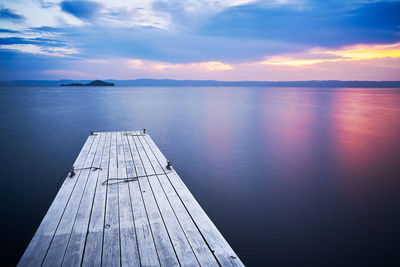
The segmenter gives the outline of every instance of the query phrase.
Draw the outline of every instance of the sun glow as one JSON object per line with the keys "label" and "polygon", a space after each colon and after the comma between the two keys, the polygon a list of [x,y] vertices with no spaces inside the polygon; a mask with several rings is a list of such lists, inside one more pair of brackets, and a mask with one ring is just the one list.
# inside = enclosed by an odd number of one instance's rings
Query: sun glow
{"label": "sun glow", "polygon": [[347,59],[354,60],[373,59],[390,57],[391,58],[396,58],[400,57],[400,42],[388,45],[357,45],[346,47],[342,49],[336,50],[325,50],[315,49],[312,53],[318,53],[329,54],[339,56]]}
{"label": "sun glow", "polygon": [[368,45],[362,44],[340,48],[335,50],[331,49],[319,48],[319,47],[309,50],[302,54],[289,55],[272,57],[259,63],[269,65],[282,65],[299,67],[297,66],[309,65],[328,62],[350,61],[361,60],[366,60],[386,58],[400,58],[400,42],[387,45]]}
{"label": "sun glow", "polygon": [[182,70],[186,69],[190,69],[202,71],[211,71],[209,72],[218,71],[230,70],[234,68],[231,65],[216,61],[203,62],[185,63],[174,64],[162,62],[149,61],[145,61],[136,59],[131,59],[133,60],[129,60],[129,66],[132,68],[140,68],[145,69],[143,68],[150,69],[156,71],[162,72],[173,69]]}

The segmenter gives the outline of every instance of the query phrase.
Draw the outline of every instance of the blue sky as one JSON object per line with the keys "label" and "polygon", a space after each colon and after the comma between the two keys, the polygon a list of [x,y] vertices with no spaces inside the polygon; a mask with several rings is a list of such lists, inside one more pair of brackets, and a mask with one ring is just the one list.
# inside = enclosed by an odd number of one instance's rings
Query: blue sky
{"label": "blue sky", "polygon": [[212,0],[196,1],[124,1],[120,0],[108,1],[52,1],[0,0],[0,79],[78,79],[107,78],[124,79],[147,78],[240,80],[292,80],[325,79],[394,80],[400,73],[400,1],[358,0],[350,1],[282,0],[260,1],[243,0],[221,1]]}

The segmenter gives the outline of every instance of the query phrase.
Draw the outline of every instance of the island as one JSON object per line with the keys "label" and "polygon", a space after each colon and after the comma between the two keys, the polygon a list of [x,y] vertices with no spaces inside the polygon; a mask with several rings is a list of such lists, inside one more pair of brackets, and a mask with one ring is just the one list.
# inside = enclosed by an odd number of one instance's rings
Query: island
{"label": "island", "polygon": [[115,86],[115,84],[113,83],[105,82],[100,80],[96,80],[89,83],[84,84],[80,83],[61,84],[61,86]]}

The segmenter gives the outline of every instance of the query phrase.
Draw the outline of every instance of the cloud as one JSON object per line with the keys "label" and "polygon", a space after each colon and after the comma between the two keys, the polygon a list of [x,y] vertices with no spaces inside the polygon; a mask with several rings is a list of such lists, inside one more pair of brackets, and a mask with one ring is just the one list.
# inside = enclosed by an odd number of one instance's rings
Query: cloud
{"label": "cloud", "polygon": [[193,34],[167,31],[157,29],[107,28],[108,27],[93,26],[80,29],[79,33],[65,33],[62,40],[73,40],[75,45],[81,50],[84,51],[87,58],[107,57],[112,58],[128,57],[162,61],[173,63],[200,62],[212,61],[231,62],[240,62],[260,60],[267,56],[288,52],[300,51],[311,48],[310,46],[305,47],[294,43],[287,43],[276,40],[249,39],[228,37],[210,36],[201,36]]}
{"label": "cloud", "polygon": [[276,39],[282,41],[314,46],[330,46],[332,47],[360,43],[394,42],[399,40],[400,10],[400,1],[323,1],[310,0],[285,5],[267,6],[257,3],[233,7],[214,15],[198,32],[204,35],[225,36],[232,36],[246,38],[269,39]]}
{"label": "cloud", "polygon": [[18,33],[18,31],[6,29],[0,29],[0,33]]}
{"label": "cloud", "polygon": [[75,1],[71,1],[67,0],[69,1],[62,1],[60,4],[62,11],[63,11],[81,19],[90,19],[96,15],[102,9],[102,5],[96,2],[90,1],[79,0]]}
{"label": "cloud", "polygon": [[233,69],[232,65],[228,64],[218,61],[200,62],[196,62],[183,64],[173,64],[165,62],[150,61],[146,60],[133,59],[128,61],[128,67],[132,69],[145,69],[149,71],[158,72],[164,72],[173,70],[180,71],[196,70],[204,72],[224,71]]}
{"label": "cloud", "polygon": [[396,80],[399,74],[400,58],[400,42],[392,44],[378,44],[374,45],[362,44],[333,49],[321,47],[311,49],[303,53],[287,54],[274,57],[270,57],[263,61],[252,61],[241,63],[235,63],[216,61],[193,62],[172,64],[164,61],[146,60],[135,58],[81,60],[75,63],[79,70],[87,72],[89,76],[101,73],[106,76],[121,79],[149,78],[194,79],[239,80],[313,80],[317,79],[326,80],[330,79],[345,80]]}
{"label": "cloud", "polygon": [[0,11],[0,19],[8,19],[20,21],[25,19],[24,16],[18,14],[13,10],[6,8],[1,8]]}
{"label": "cloud", "polygon": [[[338,67],[349,70],[347,66],[365,70],[367,66],[386,78],[382,69],[387,69],[389,74],[393,74],[393,65],[400,66],[396,48],[380,47],[375,44],[397,44],[400,40],[400,1],[356,0],[352,1],[282,0],[255,1],[251,0],[140,0],[135,1],[115,0],[74,1],[70,0],[14,0],[0,6],[1,14],[0,45],[1,71],[13,68],[15,73],[20,73],[20,66],[37,70],[26,61],[40,58],[35,62],[45,70],[68,70],[94,74],[96,70],[100,73],[122,78],[139,77],[178,78],[249,79],[276,79],[286,73],[291,79],[311,76],[314,72],[319,77],[328,77],[328,73],[318,69],[328,69],[334,78],[348,76],[333,67]],[[51,74],[43,72],[41,78]],[[354,46],[359,43],[369,47]],[[306,74],[305,69],[313,70]],[[111,65],[105,62],[116,63]]]}
{"label": "cloud", "polygon": [[[85,59],[74,57],[48,55],[48,53],[63,53],[63,51],[47,51],[21,44],[18,46],[24,46],[25,53],[21,52],[22,47],[18,48],[20,52],[11,54],[14,50],[5,50],[0,44],[0,59],[4,64],[0,64],[0,79],[58,79],[69,78],[73,79],[84,77],[88,79],[102,78],[127,79],[146,78],[173,79],[257,80],[326,80],[330,79],[345,80],[398,80],[400,63],[399,44],[357,45],[335,49],[323,47],[318,47],[302,53],[287,54],[281,55],[297,61],[296,64],[265,64],[266,60],[270,60],[274,57],[269,57],[262,61],[251,61],[238,63],[219,61],[204,61],[181,63],[173,63],[157,60],[145,60],[138,58],[109,58],[105,57],[93,59]],[[301,60],[305,60],[313,64],[298,64]],[[316,60],[314,63],[309,60]]]}
{"label": "cloud", "polygon": [[43,74],[48,75],[52,77],[54,76],[58,77],[62,77],[63,79],[68,78],[76,79],[77,77],[82,78],[87,78],[89,74],[82,72],[70,70],[54,69],[50,69],[52,70],[46,70],[42,71]]}
{"label": "cloud", "polygon": [[42,26],[40,27],[34,27],[30,28],[30,30],[40,32],[44,32],[53,33],[62,32],[65,30],[59,27],[52,27],[46,26]]}
{"label": "cloud", "polygon": [[17,43],[13,43],[15,44],[0,44],[0,50],[10,50],[16,52],[33,54],[38,55],[42,55],[56,57],[70,57],[75,54],[79,53],[77,49],[65,47],[40,46],[35,44]]}
{"label": "cloud", "polygon": [[368,60],[388,58],[400,58],[400,42],[392,44],[379,44],[375,45],[361,44],[344,47],[336,49],[319,48],[319,47],[310,50],[303,53],[291,55],[289,54],[275,56],[261,62],[261,64],[270,65],[279,65],[297,67],[306,65],[310,65],[322,63],[342,62]]}
{"label": "cloud", "polygon": [[18,44],[27,44],[32,42],[23,38],[15,37],[10,37],[8,38],[0,38],[0,43],[1,45]]}
{"label": "cloud", "polygon": [[339,49],[315,49],[311,51],[314,53],[318,53],[329,54],[333,55],[338,56],[345,60],[362,60],[369,59],[388,58],[386,57],[393,58],[400,58],[400,42],[392,44],[380,44],[374,45],[362,44],[354,45],[346,47]]}
{"label": "cloud", "polygon": [[[227,0],[223,1],[217,0],[194,0],[190,1],[174,0],[156,0],[152,1],[151,8],[160,15],[165,14],[169,19],[171,28],[175,30],[192,31],[196,29],[205,22],[212,16],[226,9],[233,7],[256,2],[256,0]],[[270,0],[270,2],[276,3],[280,0]]]}
{"label": "cloud", "polygon": [[49,46],[58,47],[65,46],[65,43],[61,41],[51,39],[41,38],[30,38],[12,37],[8,37],[4,38],[0,38],[0,44],[2,45],[21,44],[34,44],[38,46]]}
{"label": "cloud", "polygon": [[[263,64],[263,62],[252,62],[236,64],[221,62],[216,63],[210,62],[198,62],[179,64],[171,64],[167,62],[143,60],[132,58],[107,59],[85,60],[76,60],[67,62],[63,61],[63,68],[69,70],[73,70],[85,73],[91,78],[102,77],[118,79],[152,78],[165,79],[203,79],[207,80],[211,79],[220,80],[270,80],[274,81],[281,80],[327,80],[331,79],[344,80],[396,80],[399,75],[398,67],[400,63],[400,58],[386,58],[380,58],[346,61],[344,60],[319,62],[319,64],[299,65],[299,66]],[[216,65],[226,69],[211,69],[207,67]]]}

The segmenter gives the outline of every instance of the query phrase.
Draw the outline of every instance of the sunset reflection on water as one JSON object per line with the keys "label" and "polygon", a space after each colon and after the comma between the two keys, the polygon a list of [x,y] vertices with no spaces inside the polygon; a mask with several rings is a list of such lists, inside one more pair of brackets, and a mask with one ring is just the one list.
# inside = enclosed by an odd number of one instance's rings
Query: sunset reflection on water
{"label": "sunset reflection on water", "polygon": [[[111,88],[72,88],[68,90],[62,87],[30,88],[7,88],[0,92],[0,116],[5,126],[0,131],[3,150],[4,177],[16,177],[2,180],[6,189],[3,203],[13,203],[18,214],[11,212],[6,213],[12,222],[1,227],[11,229],[6,241],[8,252],[19,258],[54,197],[59,176],[68,168],[91,130],[108,131],[138,130],[145,128],[174,166],[184,182],[238,255],[249,266],[352,266],[387,265],[397,256],[400,196],[400,89],[336,88],[174,87],[121,87]],[[29,224],[24,223],[27,213],[30,220]]]}
{"label": "sunset reflection on water", "polygon": [[346,91],[333,95],[333,99],[334,109],[331,114],[333,123],[332,127],[334,138],[336,158],[341,169],[353,174],[360,176],[369,172],[379,166],[384,165],[387,160],[387,153],[396,147],[400,148],[398,143],[400,114],[398,109],[399,99],[394,98],[392,94],[378,93],[371,92],[365,93],[364,91],[355,89]]}

